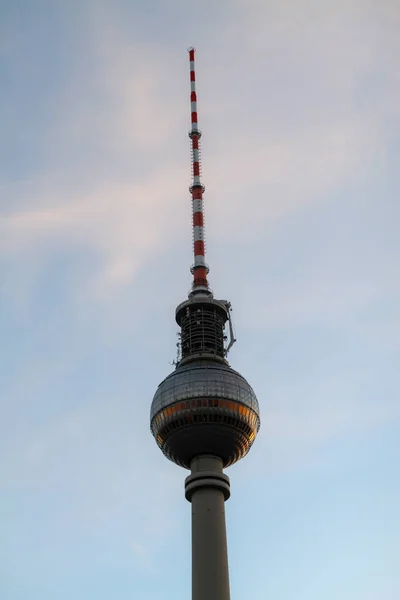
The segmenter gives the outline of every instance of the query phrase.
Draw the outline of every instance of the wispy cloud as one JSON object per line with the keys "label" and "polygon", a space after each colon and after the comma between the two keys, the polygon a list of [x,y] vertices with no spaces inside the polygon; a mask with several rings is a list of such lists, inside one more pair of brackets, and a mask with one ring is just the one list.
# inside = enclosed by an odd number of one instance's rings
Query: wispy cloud
{"label": "wispy cloud", "polygon": [[155,180],[151,178],[141,184],[128,184],[108,183],[85,194],[71,193],[71,197],[64,191],[58,194],[58,202],[54,203],[54,198],[47,196],[48,207],[43,207],[47,201],[36,189],[36,198],[41,206],[35,210],[21,211],[3,216],[0,223],[2,238],[1,246],[3,254],[13,260],[35,260],[45,265],[51,263],[57,253],[68,251],[72,253],[78,251],[96,254],[102,264],[101,272],[95,284],[100,292],[106,290],[108,286],[123,284],[132,281],[135,273],[156,250],[160,252],[168,237],[165,221],[174,216],[179,180],[183,172],[176,170],[163,170]]}
{"label": "wispy cloud", "polygon": [[[386,70],[374,103],[362,106],[361,95],[366,85],[371,91],[379,60],[380,31],[365,44],[371,25],[355,2],[350,11],[341,6],[328,15],[306,2],[303,16],[289,17],[286,7],[273,3],[268,9],[254,1],[242,17],[252,25],[253,36],[246,36],[240,48],[229,48],[236,60],[228,61],[223,75],[215,62],[210,69],[210,57],[204,52],[203,61],[204,102],[200,106],[206,127],[204,168],[211,233],[224,239],[238,232],[244,240],[248,231],[262,237],[267,223],[297,211],[304,203],[323,202],[324,194],[347,181],[360,179],[384,155],[388,128],[384,117],[398,105],[391,94],[396,78]],[[106,4],[88,21],[87,40],[90,71],[72,70],[63,85],[63,96],[55,121],[49,124],[47,157],[52,157],[52,172],[41,174],[51,185],[44,191],[28,184],[25,200],[16,215],[11,212],[2,219],[2,248],[11,263],[36,256],[42,266],[63,249],[93,251],[99,260],[98,273],[88,281],[100,298],[110,290],[132,281],[138,269],[155,253],[172,248],[177,230],[190,221],[174,217],[185,211],[185,186],[190,170],[177,140],[182,138],[187,109],[186,78],[179,76],[181,97],[171,87],[171,51],[160,53],[156,46],[133,43],[123,22],[110,15]],[[290,80],[297,101],[286,106],[282,94]],[[276,27],[267,38],[262,33],[271,11]],[[226,32],[242,26],[233,19]],[[212,93],[206,80],[217,83]],[[223,64],[226,50],[222,46],[220,58]],[[237,2],[236,9],[239,15],[244,7]],[[240,86],[242,76],[249,86]],[[294,108],[298,121],[288,111]],[[298,72],[307,84],[302,86]],[[268,58],[273,51],[274,61]]]}
{"label": "wispy cloud", "polygon": [[[189,276],[190,248],[189,144],[186,134],[189,118],[187,45],[198,46],[199,117],[202,131],[206,221],[212,285],[233,302],[240,342],[231,354],[232,366],[242,369],[261,398],[263,428],[249,459],[233,468],[260,488],[253,507],[265,513],[266,482],[273,471],[283,471],[293,494],[301,493],[301,477],[310,464],[318,476],[330,473],[322,455],[331,450],[339,469],[353,460],[355,470],[364,458],[349,456],[348,449],[358,435],[372,440],[399,419],[397,361],[399,332],[397,258],[398,250],[395,157],[400,118],[397,64],[399,11],[395,3],[354,0],[331,3],[248,0],[156,3],[152,6],[92,0],[76,7],[25,14],[21,32],[18,6],[1,49],[10,60],[9,80],[4,87],[2,110],[5,120],[1,189],[0,232],[3,402],[1,483],[9,533],[4,553],[8,580],[25,586],[18,597],[55,595],[90,598],[89,588],[114,594],[122,573],[134,573],[133,596],[150,597],[144,583],[159,573],[162,589],[184,553],[176,536],[182,526],[188,534],[190,509],[183,496],[184,471],[163,458],[149,432],[148,409],[156,385],[169,369],[168,338],[174,348],[173,302],[183,299],[187,288],[173,285],[174,278]],[[238,486],[235,495],[243,512],[249,489]],[[259,550],[260,564],[272,564],[263,540]],[[314,557],[307,530],[301,551]],[[243,552],[239,560],[249,573],[250,558]],[[170,310],[171,321],[161,319]]]}

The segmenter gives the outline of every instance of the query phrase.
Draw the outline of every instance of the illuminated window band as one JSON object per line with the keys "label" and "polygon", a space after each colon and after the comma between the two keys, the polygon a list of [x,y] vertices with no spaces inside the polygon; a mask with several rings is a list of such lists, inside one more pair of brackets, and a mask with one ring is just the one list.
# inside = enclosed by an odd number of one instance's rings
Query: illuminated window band
{"label": "illuminated window band", "polygon": [[157,440],[159,446],[163,449],[169,435],[178,429],[195,424],[208,423],[216,423],[233,427],[238,431],[238,445],[236,459],[246,454],[252,445],[260,425],[260,420],[258,416],[252,409],[235,401],[215,398],[204,398],[175,403],[158,412],[152,421],[151,428]]}

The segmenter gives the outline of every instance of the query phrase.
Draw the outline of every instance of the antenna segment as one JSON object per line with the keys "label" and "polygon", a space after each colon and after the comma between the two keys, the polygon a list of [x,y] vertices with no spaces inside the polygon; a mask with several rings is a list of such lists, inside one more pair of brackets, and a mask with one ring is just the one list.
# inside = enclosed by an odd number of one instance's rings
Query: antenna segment
{"label": "antenna segment", "polygon": [[188,136],[191,140],[192,166],[192,184],[189,189],[192,196],[193,228],[193,237],[194,263],[191,269],[193,276],[192,293],[205,293],[211,295],[207,278],[209,269],[205,261],[205,245],[204,226],[203,195],[205,188],[202,184],[200,178],[200,144],[201,132],[198,127],[197,97],[196,92],[195,65],[194,57],[195,53],[195,48],[189,48],[190,71],[190,80],[191,92],[190,96],[191,106],[191,129]]}

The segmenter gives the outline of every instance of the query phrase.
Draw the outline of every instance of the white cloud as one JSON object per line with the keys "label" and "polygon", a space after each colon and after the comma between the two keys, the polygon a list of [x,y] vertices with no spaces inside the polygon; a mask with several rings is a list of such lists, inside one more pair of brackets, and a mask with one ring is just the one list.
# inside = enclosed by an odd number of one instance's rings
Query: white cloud
{"label": "white cloud", "polygon": [[[2,255],[12,261],[36,262],[48,266],[59,252],[70,252],[95,253],[103,266],[95,281],[90,280],[88,285],[96,287],[99,293],[107,293],[107,289],[131,282],[137,270],[156,252],[160,252],[170,239],[169,228],[164,225],[169,219],[173,222],[177,209],[176,205],[182,171],[169,169],[160,173],[141,184],[107,184],[86,194],[72,194],[69,199],[64,191],[59,196],[59,200],[54,207],[54,198],[48,198],[49,208],[43,207],[47,200],[40,195],[39,207],[35,210],[8,214],[0,219]],[[40,192],[34,191],[37,199]],[[35,200],[32,193],[29,200]]]}
{"label": "white cloud", "polygon": [[138,563],[141,569],[149,570],[152,565],[150,555],[150,549],[148,545],[134,541],[131,544],[131,546],[135,559]]}
{"label": "white cloud", "polygon": [[[228,147],[224,154],[210,158],[210,186],[214,191],[209,192],[218,200],[211,199],[208,210],[216,221],[213,228],[214,236],[220,231],[225,238],[234,233],[245,239],[250,234],[253,240],[255,235],[262,236],[268,223],[296,212],[304,205],[323,202],[326,193],[342,184],[360,177],[369,167],[380,147],[381,141],[372,124],[367,121],[354,118],[353,122],[347,121],[316,126],[297,130],[291,136],[287,133],[274,136],[270,135],[263,140],[238,139],[234,148]],[[222,194],[218,191],[231,186],[234,192]],[[229,223],[229,228],[224,227],[223,223]]]}
{"label": "white cloud", "polygon": [[331,327],[348,325],[354,317],[370,307],[372,302],[380,298],[382,292],[372,283],[341,279],[337,273],[333,275],[321,272],[310,278],[306,275],[301,283],[291,282],[286,284],[273,286],[269,289],[269,294],[257,312],[255,320],[259,324],[271,328],[324,324]]}
{"label": "white cloud", "polygon": [[[35,305],[49,301],[57,315],[27,313],[26,330],[11,328],[16,355],[6,354],[3,397],[9,409],[3,422],[2,482],[10,502],[10,526],[32,544],[24,555],[10,544],[11,576],[17,581],[20,568],[46,582],[49,563],[58,568],[60,581],[79,582],[79,550],[86,552],[85,573],[96,565],[95,583],[101,574],[96,564],[94,540],[109,565],[125,560],[148,576],[160,554],[178,548],[178,527],[189,527],[190,509],[183,497],[184,472],[164,459],[148,432],[149,391],[140,392],[141,383],[154,377],[153,364],[137,358],[162,344],[157,320],[167,303],[160,293],[159,277],[167,282],[169,258],[181,250],[190,265],[189,154],[186,130],[189,117],[186,39],[197,22],[200,125],[203,131],[205,197],[208,234],[234,291],[231,300],[243,308],[238,330],[246,328],[249,342],[238,345],[239,357],[256,356],[254,389],[261,388],[263,426],[243,474],[257,482],[271,469],[302,470],[311,464],[321,469],[326,447],[336,449],[342,438],[373,434],[398,419],[395,383],[388,381],[392,397],[371,398],[366,387],[380,388],[380,364],[375,365],[368,353],[346,370],[340,360],[335,373],[316,373],[310,357],[299,383],[286,365],[282,351],[272,381],[265,380],[265,331],[277,327],[273,334],[297,334],[297,325],[317,326],[326,345],[327,363],[333,355],[322,325],[343,325],[350,336],[374,336],[386,351],[389,338],[397,349],[398,310],[371,319],[367,309],[398,293],[394,261],[380,266],[385,250],[362,268],[366,243],[347,256],[341,240],[325,247],[318,238],[303,252],[284,233],[274,248],[277,257],[264,258],[266,233],[286,221],[295,228],[297,215],[314,203],[322,215],[327,194],[347,186],[347,194],[358,193],[365,176],[380,165],[382,175],[399,118],[399,81],[395,63],[398,13],[392,2],[337,2],[328,6],[309,0],[303,2],[242,0],[221,3],[222,22],[211,23],[209,7],[200,4],[179,35],[152,15],[151,22],[135,20],[137,7],[128,14],[106,2],[90,2],[78,59],[60,85],[59,102],[39,134],[40,149],[33,148],[32,172],[21,173],[20,183],[5,182],[0,225],[3,294],[12,317],[35,294]],[[49,292],[47,274],[60,267],[57,282],[64,277],[68,320]],[[138,313],[146,339],[131,338],[132,359],[119,342]],[[89,352],[102,371],[99,376],[84,363]],[[242,249],[251,253],[246,274],[241,275]],[[119,381],[116,365],[122,362],[129,381]],[[72,401],[53,400],[58,387]],[[183,13],[180,1],[169,4],[177,17]],[[266,287],[265,264],[276,266]],[[133,305],[139,294],[145,310],[138,312]],[[107,341],[97,334],[107,320]],[[291,248],[283,259],[278,252],[285,244]],[[383,213],[385,197],[374,200]],[[106,301],[110,311],[97,319]],[[290,273],[292,257],[296,259],[296,273]],[[353,322],[362,309],[367,318]],[[30,341],[30,328],[41,332]],[[98,322],[85,323],[95,314]],[[55,536],[60,552],[54,553]],[[150,282],[139,289],[138,281]]]}
{"label": "white cloud", "polygon": [[[376,27],[375,37],[370,35],[373,24],[358,3],[337,6],[328,12],[307,1],[299,11],[288,10],[288,4],[251,2],[249,7],[237,2],[234,10],[243,17],[244,23],[231,18],[222,34],[219,60],[212,63],[205,48],[199,66],[204,87],[199,108],[206,125],[204,175],[207,186],[206,209],[212,234],[225,239],[240,232],[241,239],[262,235],[268,221],[297,211],[302,204],[323,201],[324,193],[345,182],[363,177],[372,164],[385,153],[387,129],[381,118],[397,104],[392,94],[395,77],[385,75],[375,105],[359,108],[359,88],[376,70],[385,47],[381,45],[383,28]],[[36,255],[49,261],[62,247],[96,253],[100,263],[99,272],[88,282],[100,298],[132,281],[138,269],[156,252],[171,250],[177,230],[190,227],[186,209],[189,168],[178,142],[184,134],[182,124],[188,121],[187,77],[176,69],[187,66],[184,60],[177,62],[170,49],[161,53],[158,46],[133,42],[129,31],[104,4],[89,17],[86,43],[92,63],[91,72],[76,70],[65,84],[57,122],[50,125],[49,150],[58,142],[72,160],[70,167],[60,154],[51,174],[41,173],[50,188],[43,193],[30,184],[23,209],[2,219],[2,247],[12,264]],[[248,32],[237,46],[224,47],[224,38],[235,33]],[[290,96],[279,111],[275,103],[285,94]],[[304,105],[298,123],[290,117]],[[326,87],[339,92],[339,98],[330,97]],[[84,176],[86,189],[79,188],[80,177]],[[296,78],[296,69],[300,69],[303,85]],[[132,174],[125,166],[132,163]],[[67,172],[60,179],[61,168]],[[119,162],[126,164],[121,172]],[[335,36],[340,31],[340,44]],[[222,74],[220,61],[226,68]]]}
{"label": "white cloud", "polygon": [[398,422],[400,418],[400,410],[394,393],[391,397],[367,398],[366,389],[370,383],[369,374],[349,367],[348,372],[341,371],[337,377],[323,375],[323,379],[315,378],[312,384],[308,379],[305,385],[295,379],[291,382],[268,386],[268,401],[264,403],[264,411],[262,415],[262,427],[256,442],[258,449],[254,454],[255,463],[248,469],[264,469],[274,471],[297,471],[326,469],[331,456],[334,461],[333,448],[339,444],[338,450],[340,454],[341,439],[345,445],[349,443],[349,438],[355,440],[378,436],[384,431],[388,424]]}

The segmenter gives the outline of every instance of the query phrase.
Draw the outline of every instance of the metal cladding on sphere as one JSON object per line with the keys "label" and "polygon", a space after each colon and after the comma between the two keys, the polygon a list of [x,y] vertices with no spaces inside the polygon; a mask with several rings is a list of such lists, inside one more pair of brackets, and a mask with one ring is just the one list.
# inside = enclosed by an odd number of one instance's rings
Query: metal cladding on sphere
{"label": "metal cladding on sphere", "polygon": [[252,388],[244,378],[226,364],[199,359],[184,366],[180,366],[159,385],[151,405],[151,429],[160,448],[169,459],[182,466],[188,468],[195,457],[202,454],[211,454],[221,458],[225,467],[235,462],[247,454],[256,436],[260,425],[258,401]]}

